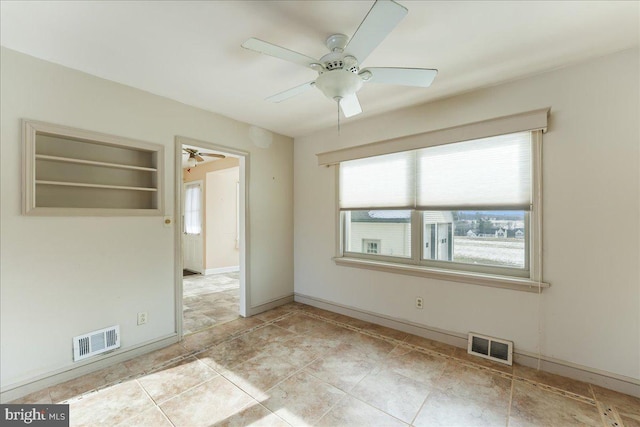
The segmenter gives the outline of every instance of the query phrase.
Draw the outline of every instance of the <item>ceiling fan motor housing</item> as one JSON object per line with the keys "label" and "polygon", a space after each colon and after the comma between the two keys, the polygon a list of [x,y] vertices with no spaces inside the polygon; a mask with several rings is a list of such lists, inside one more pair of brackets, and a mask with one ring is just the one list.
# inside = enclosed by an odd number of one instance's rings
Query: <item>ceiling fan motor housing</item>
{"label": "ceiling fan motor housing", "polygon": [[318,76],[315,82],[315,86],[319,88],[325,96],[333,100],[337,98],[344,98],[357,92],[363,86],[363,80],[356,74],[344,69],[336,69],[334,70],[326,71]]}

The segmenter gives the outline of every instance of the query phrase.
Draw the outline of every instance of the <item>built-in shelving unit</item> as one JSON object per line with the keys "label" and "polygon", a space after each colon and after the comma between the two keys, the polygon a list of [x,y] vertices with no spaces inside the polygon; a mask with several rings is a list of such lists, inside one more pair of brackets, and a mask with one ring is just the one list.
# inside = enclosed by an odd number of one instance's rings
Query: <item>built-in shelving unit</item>
{"label": "built-in shelving unit", "polygon": [[25,120],[23,124],[24,138],[24,213],[31,215],[162,215],[162,210],[164,147],[160,145],[109,135],[40,122]]}

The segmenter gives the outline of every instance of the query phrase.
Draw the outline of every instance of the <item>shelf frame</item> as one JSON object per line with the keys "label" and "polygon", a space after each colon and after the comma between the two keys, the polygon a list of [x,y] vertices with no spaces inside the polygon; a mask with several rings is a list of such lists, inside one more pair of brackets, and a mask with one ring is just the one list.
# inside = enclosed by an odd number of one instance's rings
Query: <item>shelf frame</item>
{"label": "shelf frame", "polygon": [[[23,198],[22,209],[24,215],[55,216],[160,216],[164,214],[164,145],[96,132],[32,120],[23,119]],[[98,191],[105,189],[133,191],[144,193],[154,193],[154,200],[149,208],[105,207],[98,208],[38,206],[36,198],[36,186],[58,186],[96,189]],[[36,179],[37,161],[59,162],[63,168],[65,164],[77,164],[93,167],[145,172],[151,173],[155,187],[145,187],[84,182],[72,182],[56,180]],[[77,142],[128,150],[148,153],[154,160],[152,167],[115,163],[111,161],[90,160],[74,157],[37,153],[37,136],[48,136]]]}

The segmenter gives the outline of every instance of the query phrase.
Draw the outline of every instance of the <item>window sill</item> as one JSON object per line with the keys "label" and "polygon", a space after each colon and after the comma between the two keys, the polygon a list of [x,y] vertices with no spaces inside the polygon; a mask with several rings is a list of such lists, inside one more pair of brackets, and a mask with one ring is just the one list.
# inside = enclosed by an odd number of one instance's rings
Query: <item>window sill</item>
{"label": "window sill", "polygon": [[509,289],[528,292],[537,293],[543,289],[550,287],[550,284],[536,281],[526,278],[511,277],[467,272],[438,269],[422,266],[409,265],[355,258],[341,257],[334,257],[333,259],[336,265],[381,271],[385,272],[403,274],[430,278],[439,280],[452,281],[470,284],[493,287]]}

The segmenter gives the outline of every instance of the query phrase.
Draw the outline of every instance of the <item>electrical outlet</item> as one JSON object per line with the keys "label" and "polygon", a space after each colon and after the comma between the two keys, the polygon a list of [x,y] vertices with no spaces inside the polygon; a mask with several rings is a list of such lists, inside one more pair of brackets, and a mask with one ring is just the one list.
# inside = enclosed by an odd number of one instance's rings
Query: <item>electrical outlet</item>
{"label": "electrical outlet", "polygon": [[137,314],[137,323],[138,325],[142,325],[147,323],[147,314],[146,312],[142,312]]}
{"label": "electrical outlet", "polygon": [[421,297],[416,297],[415,302],[415,307],[418,309],[423,309],[423,298]]}

